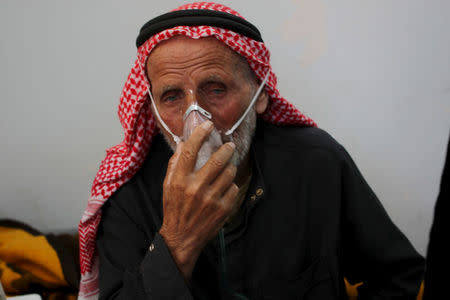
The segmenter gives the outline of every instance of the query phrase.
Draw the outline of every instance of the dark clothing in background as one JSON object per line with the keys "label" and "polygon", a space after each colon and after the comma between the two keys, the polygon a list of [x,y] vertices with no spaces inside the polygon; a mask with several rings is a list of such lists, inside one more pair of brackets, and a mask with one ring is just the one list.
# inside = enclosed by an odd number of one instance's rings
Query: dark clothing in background
{"label": "dark clothing in background", "polygon": [[[352,283],[365,282],[358,290],[360,299],[391,299],[396,296],[404,296],[394,299],[415,299],[423,276],[424,261],[390,219],[379,201],[365,181],[345,149],[326,133],[318,128],[278,127],[259,121],[252,145],[253,175],[243,207],[243,216],[241,224],[225,234],[227,279],[231,288],[251,299],[300,299],[321,300],[346,299],[344,276]],[[221,290],[219,279],[218,240],[211,241],[204,249],[198,260],[190,282],[186,284],[179,272],[164,241],[158,232],[162,222],[162,186],[168,161],[172,153],[161,136],[154,139],[149,155],[139,172],[107,201],[102,209],[102,218],[97,238],[97,244],[100,257],[100,299],[229,299]]]}
{"label": "dark clothing in background", "polygon": [[447,154],[440,185],[440,192],[435,207],[433,223],[430,233],[430,237],[427,254],[425,281],[424,299],[428,300],[435,299],[443,299],[449,296],[448,283],[448,274],[450,267],[450,245],[448,240],[450,236],[450,153],[450,137],[447,149]]}

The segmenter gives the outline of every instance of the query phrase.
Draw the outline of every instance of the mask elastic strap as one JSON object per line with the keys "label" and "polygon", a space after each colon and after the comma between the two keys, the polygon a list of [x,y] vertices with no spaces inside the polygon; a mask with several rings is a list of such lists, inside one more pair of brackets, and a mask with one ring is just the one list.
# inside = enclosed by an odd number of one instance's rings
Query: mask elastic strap
{"label": "mask elastic strap", "polygon": [[[181,140],[179,137],[172,133],[172,132],[160,116],[154,100],[151,92],[149,87],[148,85],[147,90],[148,94],[150,98],[152,106],[153,106],[156,116],[160,123],[163,127],[172,137],[175,143],[178,145]],[[141,65],[142,64],[139,64],[139,68],[141,69],[142,75],[143,73],[145,78],[145,74],[146,74]]]}
{"label": "mask elastic strap", "polygon": [[[152,102],[153,108],[155,109],[156,119],[157,117],[162,126],[172,137],[174,142],[178,145],[181,141],[181,140],[179,137],[172,133],[172,132],[167,125],[162,119],[160,115],[159,114],[158,109],[156,106],[154,98],[153,100],[152,92],[150,92],[150,88],[149,85],[147,88],[147,92],[150,97],[150,101]],[[139,64],[139,68],[144,76],[145,78],[145,74],[144,69],[143,70],[141,64]]]}
{"label": "mask elastic strap", "polygon": [[171,132],[171,131],[166,124],[162,119],[160,116],[154,100],[150,91],[148,87],[147,89],[148,93],[151,100],[152,106],[153,104],[154,111],[160,123],[163,127],[172,137],[175,143],[178,145],[181,140],[180,138]]}
{"label": "mask elastic strap", "polygon": [[231,135],[234,131],[242,122],[245,118],[248,113],[255,103],[258,98],[259,95],[266,83],[270,74],[270,70],[269,70],[266,75],[263,81],[259,87],[253,98],[248,106],[246,110],[239,120],[234,124],[232,128],[225,132],[225,135]]}

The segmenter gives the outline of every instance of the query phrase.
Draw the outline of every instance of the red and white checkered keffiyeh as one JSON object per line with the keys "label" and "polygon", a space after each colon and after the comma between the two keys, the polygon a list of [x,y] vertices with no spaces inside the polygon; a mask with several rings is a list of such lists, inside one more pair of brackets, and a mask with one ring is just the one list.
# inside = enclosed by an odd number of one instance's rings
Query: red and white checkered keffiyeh
{"label": "red and white checkered keffiyeh", "polygon": [[[270,102],[267,110],[261,117],[268,122],[280,125],[316,126],[313,120],[305,116],[284,98],[280,94],[276,87],[277,79],[270,66],[270,54],[264,43],[259,42],[231,31],[216,27],[206,26],[177,26],[154,35],[138,48],[138,55],[123,89],[118,110],[119,119],[125,131],[124,140],[119,144],[107,150],[106,158],[101,162],[99,170],[95,177],[87,207],[79,224],[81,278],[79,294],[79,299],[97,299],[99,291],[98,286],[98,257],[95,244],[96,234],[101,217],[101,207],[110,196],[122,185],[132,178],[141,166],[151,145],[152,139],[158,132],[155,119],[151,112],[147,91],[149,83],[144,73],[146,61],[152,49],[160,42],[177,35],[182,35],[195,39],[212,36],[223,42],[233,50],[246,58],[251,68],[262,82],[267,71],[270,73],[265,89],[270,96]],[[174,10],[199,9],[206,9],[229,13],[242,18],[240,14],[228,7],[219,4],[207,2],[200,2],[181,6]]]}

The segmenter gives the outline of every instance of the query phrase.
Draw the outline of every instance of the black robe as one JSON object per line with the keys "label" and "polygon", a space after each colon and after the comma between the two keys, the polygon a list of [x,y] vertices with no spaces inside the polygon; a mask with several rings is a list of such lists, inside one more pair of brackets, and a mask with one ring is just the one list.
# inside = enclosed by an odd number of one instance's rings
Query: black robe
{"label": "black robe", "polygon": [[346,299],[344,277],[352,283],[364,282],[357,292],[362,299],[415,299],[423,276],[424,260],[394,224],[344,148],[325,132],[317,128],[279,127],[259,121],[251,147],[252,167],[252,178],[242,210],[240,225],[225,234],[226,254],[225,258],[227,290],[221,279],[220,253],[217,239],[212,240],[204,249],[197,262],[190,282],[186,283],[180,274],[163,239],[158,233],[162,220],[162,185],[171,151],[160,136],[154,140],[149,154],[140,171],[111,197],[102,209],[103,214],[97,238],[100,261],[100,299],[231,299],[230,290],[252,299],[314,299],[321,300]]}

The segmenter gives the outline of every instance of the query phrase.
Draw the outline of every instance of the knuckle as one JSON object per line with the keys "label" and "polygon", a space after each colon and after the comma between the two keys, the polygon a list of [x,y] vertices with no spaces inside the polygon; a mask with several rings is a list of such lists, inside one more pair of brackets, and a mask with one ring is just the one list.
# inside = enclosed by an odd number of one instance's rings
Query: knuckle
{"label": "knuckle", "polygon": [[195,159],[196,157],[196,153],[191,149],[187,148],[186,150],[185,148],[181,154],[182,158],[186,161],[190,161]]}
{"label": "knuckle", "polygon": [[229,204],[231,203],[229,202],[222,202],[222,204],[217,208],[221,215],[226,216],[224,215],[229,215],[233,209],[233,206]]}
{"label": "knuckle", "polygon": [[184,192],[185,196],[189,199],[195,198],[197,193],[195,189],[188,187]]}
{"label": "knuckle", "polygon": [[[197,126],[194,131],[193,134],[204,136],[205,136],[209,133],[212,128],[212,127],[202,123],[201,126]],[[209,122],[211,121],[206,121]],[[211,123],[210,125],[212,125]]]}
{"label": "knuckle", "polygon": [[204,135],[208,132],[207,131],[204,127],[203,129],[203,126],[197,126],[194,130],[193,134],[198,135]]}
{"label": "knuckle", "polygon": [[209,203],[212,204],[216,203],[217,202],[217,198],[216,194],[212,191],[208,191],[204,193],[204,200]]}
{"label": "knuckle", "polygon": [[230,164],[229,165],[226,170],[225,169],[227,175],[230,177],[234,177],[236,175],[237,169],[234,165]]}
{"label": "knuckle", "polygon": [[222,210],[222,215],[227,217],[231,215],[233,211],[234,206],[227,204],[223,204],[222,207],[221,212]]}
{"label": "knuckle", "polygon": [[231,184],[233,185],[230,187],[228,192],[227,192],[223,202],[224,209],[228,212],[232,211],[236,202],[236,198],[238,194],[239,189],[238,188],[235,184]]}
{"label": "knuckle", "polygon": [[202,183],[198,181],[196,182],[195,182],[191,184],[190,185],[191,188],[197,193],[199,193],[201,191],[202,187]]}
{"label": "knuckle", "polygon": [[237,196],[239,191],[239,189],[236,184],[234,184],[234,183],[230,186],[228,195],[229,197],[232,201],[229,201],[233,203]]}
{"label": "knuckle", "polygon": [[234,152],[235,148],[229,143],[225,143],[227,144],[223,144],[225,145],[223,146],[227,148],[229,152]]}
{"label": "knuckle", "polygon": [[210,164],[216,168],[223,168],[225,164],[225,162],[219,159],[211,159],[210,162]]}
{"label": "knuckle", "polygon": [[190,198],[197,198],[198,194],[199,196],[200,189],[200,185],[197,183],[192,183],[194,184],[190,184],[187,188],[186,186],[185,192],[186,196]]}
{"label": "knuckle", "polygon": [[171,186],[174,190],[181,191],[185,190],[185,185],[183,181],[179,180],[174,180],[174,181],[171,185]]}
{"label": "knuckle", "polygon": [[234,148],[228,143],[225,143],[227,144],[223,144],[219,149],[218,152],[221,153],[221,156],[226,157],[231,157],[234,152]]}
{"label": "knuckle", "polygon": [[235,184],[233,182],[232,187],[232,191],[233,197],[236,197],[238,195],[239,191],[239,187]]}
{"label": "knuckle", "polygon": [[203,197],[203,203],[208,207],[212,207],[214,204],[213,197],[210,195],[206,195],[206,193]]}

